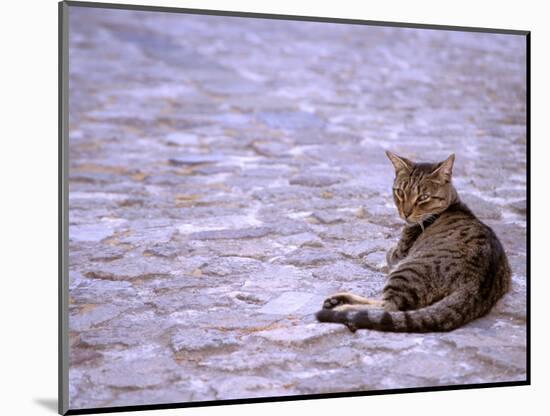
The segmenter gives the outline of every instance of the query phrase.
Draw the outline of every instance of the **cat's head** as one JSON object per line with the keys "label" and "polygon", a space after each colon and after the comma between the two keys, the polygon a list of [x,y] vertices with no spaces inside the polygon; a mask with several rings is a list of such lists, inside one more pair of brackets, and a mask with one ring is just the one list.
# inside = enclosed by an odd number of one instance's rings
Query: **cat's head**
{"label": "cat's head", "polygon": [[395,168],[395,178],[393,186],[393,198],[401,218],[410,224],[422,222],[446,210],[452,202],[456,195],[451,183],[453,166],[455,155],[451,154],[446,160],[438,163],[416,163],[387,151],[385,152]]}

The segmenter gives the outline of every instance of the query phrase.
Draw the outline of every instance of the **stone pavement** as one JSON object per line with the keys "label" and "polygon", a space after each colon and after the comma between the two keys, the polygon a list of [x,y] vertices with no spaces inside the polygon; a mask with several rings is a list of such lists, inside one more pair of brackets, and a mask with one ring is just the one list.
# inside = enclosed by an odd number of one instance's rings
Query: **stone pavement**
{"label": "stone pavement", "polygon": [[[211,400],[521,380],[526,378],[526,189],[525,42],[518,36],[106,10],[70,8],[70,408],[79,408]],[[385,252],[396,241],[401,224],[391,200],[392,167],[383,154],[385,148],[418,160],[438,160],[456,152],[455,183],[461,196],[483,220],[493,226],[506,248],[513,270],[513,288],[491,314],[451,333],[418,335],[360,331],[352,335],[344,326],[317,323],[313,317],[326,295],[343,290],[376,297],[384,284]]]}

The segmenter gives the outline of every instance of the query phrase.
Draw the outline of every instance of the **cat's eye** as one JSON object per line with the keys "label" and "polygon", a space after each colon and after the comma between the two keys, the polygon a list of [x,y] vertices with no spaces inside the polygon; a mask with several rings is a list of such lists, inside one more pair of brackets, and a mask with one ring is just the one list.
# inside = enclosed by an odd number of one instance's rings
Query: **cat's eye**
{"label": "cat's eye", "polygon": [[431,196],[427,194],[423,194],[418,197],[417,202],[422,202],[427,201],[430,197]]}
{"label": "cat's eye", "polygon": [[394,189],[394,191],[397,197],[401,200],[403,199],[404,195],[402,190],[400,189]]}

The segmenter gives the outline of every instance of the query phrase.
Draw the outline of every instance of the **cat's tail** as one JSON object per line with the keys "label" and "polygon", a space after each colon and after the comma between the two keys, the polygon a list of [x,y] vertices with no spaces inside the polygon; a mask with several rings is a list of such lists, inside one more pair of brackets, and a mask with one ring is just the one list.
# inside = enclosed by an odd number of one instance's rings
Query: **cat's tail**
{"label": "cat's tail", "polygon": [[358,310],[335,309],[323,309],[315,315],[320,322],[329,322],[345,324],[353,332],[358,329],[371,329],[390,332],[433,332],[450,331],[486,313],[489,308],[482,307],[483,303],[476,300],[475,296],[465,291],[457,291],[430,305],[420,309],[405,311],[386,311],[382,309],[359,307]]}

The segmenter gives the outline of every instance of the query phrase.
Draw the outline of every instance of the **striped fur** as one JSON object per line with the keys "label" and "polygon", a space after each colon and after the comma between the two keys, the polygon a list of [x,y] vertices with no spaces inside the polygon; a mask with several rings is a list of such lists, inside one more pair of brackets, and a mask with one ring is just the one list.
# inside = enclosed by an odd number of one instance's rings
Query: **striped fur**
{"label": "striped fur", "polygon": [[465,204],[461,202],[451,180],[454,155],[442,162],[434,164],[416,163],[387,152],[395,168],[394,199],[400,215],[407,223],[396,246],[388,252],[387,259],[390,272],[380,300],[368,299],[347,293],[336,294],[325,300],[322,310],[317,313],[317,319],[322,322],[334,322],[344,324],[353,331],[361,328],[398,332],[428,332],[452,330],[487,313],[497,301],[509,288],[511,271],[503,247],[491,228],[481,222]]}

